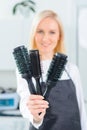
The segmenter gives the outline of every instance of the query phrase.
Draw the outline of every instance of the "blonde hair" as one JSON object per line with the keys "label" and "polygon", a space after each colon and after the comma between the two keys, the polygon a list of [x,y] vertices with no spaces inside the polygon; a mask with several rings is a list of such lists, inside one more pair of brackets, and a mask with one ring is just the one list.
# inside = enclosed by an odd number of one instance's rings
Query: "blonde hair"
{"label": "blonde hair", "polygon": [[63,53],[65,53],[64,38],[64,34],[61,22],[58,16],[54,11],[50,10],[45,10],[43,11],[37,15],[36,16],[33,22],[32,30],[30,38],[30,45],[31,49],[38,49],[36,46],[34,37],[35,35],[38,24],[44,19],[48,17],[50,17],[55,20],[57,21],[59,27],[60,33],[60,40],[59,38],[58,43],[54,50],[54,53],[58,52]]}

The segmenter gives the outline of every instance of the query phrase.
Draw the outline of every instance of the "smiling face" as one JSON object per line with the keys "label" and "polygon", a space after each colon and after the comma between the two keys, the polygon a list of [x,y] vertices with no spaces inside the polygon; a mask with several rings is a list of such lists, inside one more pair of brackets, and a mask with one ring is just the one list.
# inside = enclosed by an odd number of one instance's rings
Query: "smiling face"
{"label": "smiling face", "polygon": [[49,59],[53,57],[55,47],[56,47],[58,43],[59,37],[60,34],[58,33],[60,32],[59,29],[57,21],[51,18],[52,17],[48,17],[44,19],[39,23],[39,25],[37,27],[35,35],[35,40],[36,46],[38,49],[40,53],[40,55],[44,58],[42,59],[47,58]]}

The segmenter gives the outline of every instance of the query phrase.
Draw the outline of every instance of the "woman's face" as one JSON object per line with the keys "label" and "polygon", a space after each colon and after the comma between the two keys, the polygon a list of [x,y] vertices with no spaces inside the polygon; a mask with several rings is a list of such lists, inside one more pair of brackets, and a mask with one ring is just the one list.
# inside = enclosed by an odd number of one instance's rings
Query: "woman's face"
{"label": "woman's face", "polygon": [[54,50],[58,43],[59,37],[59,29],[57,21],[49,17],[44,19],[39,23],[39,25],[37,27],[35,35],[35,40],[36,46],[40,52],[40,54],[47,54],[48,53],[53,54],[54,52]]}

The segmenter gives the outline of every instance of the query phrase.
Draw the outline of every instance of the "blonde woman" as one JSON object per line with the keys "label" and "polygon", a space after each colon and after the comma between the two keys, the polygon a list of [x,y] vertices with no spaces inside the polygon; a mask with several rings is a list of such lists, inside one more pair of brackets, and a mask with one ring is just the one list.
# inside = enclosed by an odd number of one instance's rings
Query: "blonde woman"
{"label": "blonde woman", "polygon": [[[20,96],[20,110],[23,117],[28,118],[31,124],[29,130],[57,130],[87,130],[87,125],[86,114],[85,110],[83,97],[78,68],[74,65],[72,64],[68,61],[65,67],[67,71],[63,71],[63,73],[60,79],[56,85],[51,90],[49,95],[46,100],[45,100],[43,96],[39,95],[34,95],[30,94],[26,81],[24,79],[23,80],[19,74],[17,74],[17,81],[18,85],[17,87],[17,91]],[[56,52],[65,53],[64,38],[64,34],[61,22],[58,16],[54,11],[50,10],[47,10],[40,12],[35,18],[32,28],[29,44],[31,43],[31,49],[38,49],[40,54],[40,58],[42,66],[42,74],[44,82],[46,81],[46,74],[53,56]]]}

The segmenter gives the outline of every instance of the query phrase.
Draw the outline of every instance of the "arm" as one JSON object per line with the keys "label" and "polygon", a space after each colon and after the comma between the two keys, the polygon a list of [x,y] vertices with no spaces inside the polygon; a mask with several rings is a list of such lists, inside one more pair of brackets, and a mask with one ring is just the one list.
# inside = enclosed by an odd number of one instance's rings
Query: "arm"
{"label": "arm", "polygon": [[[48,108],[48,104],[47,101],[43,100],[43,97],[41,96],[35,95],[31,95],[28,88],[28,85],[25,79],[21,78],[21,75],[17,72],[19,71],[16,71],[17,79],[17,93],[19,94],[20,98],[20,111],[23,117],[29,119],[29,120],[34,126],[35,127],[37,128],[42,124],[44,116],[46,112],[46,108]],[[38,113],[40,113],[41,112],[40,116]],[[37,101],[37,105],[36,103]]]}
{"label": "arm", "polygon": [[70,70],[70,75],[74,83],[76,88],[76,92],[78,104],[80,113],[80,117],[82,130],[87,130],[87,120],[85,108],[84,100],[82,87],[81,82],[79,71],[77,67],[78,66],[72,66],[72,68]]}

